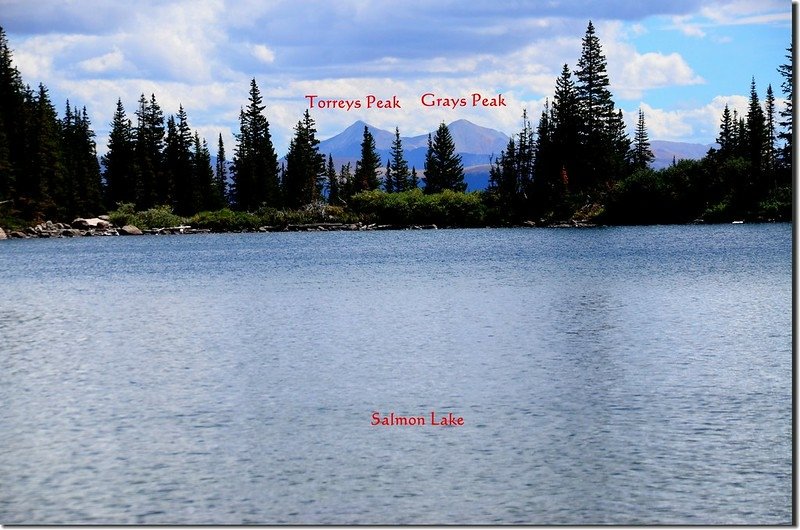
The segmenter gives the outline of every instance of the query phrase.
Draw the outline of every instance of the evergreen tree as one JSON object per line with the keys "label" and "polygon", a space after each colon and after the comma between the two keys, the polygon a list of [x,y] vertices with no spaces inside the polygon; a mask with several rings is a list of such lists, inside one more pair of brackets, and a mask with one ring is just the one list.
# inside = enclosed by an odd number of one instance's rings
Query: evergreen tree
{"label": "evergreen tree", "polygon": [[[793,124],[793,43],[787,48],[786,62],[778,67],[778,71],[783,78],[781,89],[785,99],[785,105],[780,114],[781,119],[779,124],[783,130],[777,136],[784,141],[784,146],[781,150],[780,157],[783,165],[788,168],[792,168],[792,146]],[[791,172],[789,172],[789,178],[791,178]]]}
{"label": "evergreen tree", "polygon": [[410,176],[408,164],[404,157],[404,151],[402,146],[402,142],[399,131],[399,127],[396,127],[395,133],[395,137],[392,143],[391,152],[391,163],[394,179],[394,190],[398,192],[405,191],[411,187],[409,182]]}
{"label": "evergreen tree", "polygon": [[227,197],[227,162],[222,134],[220,132],[218,139],[218,143],[217,156],[214,179],[214,189],[215,201],[221,205],[220,208],[227,206],[228,202]]}
{"label": "evergreen tree", "polygon": [[347,204],[346,203],[345,198],[352,196],[355,193],[354,188],[354,178],[351,169],[351,165],[350,162],[342,165],[341,167],[339,179],[341,183],[340,198],[340,202]]}
{"label": "evergreen tree", "polygon": [[23,213],[25,218],[44,220],[46,218],[59,218],[66,215],[66,211],[59,207],[59,202],[67,195],[64,168],[61,148],[62,136],[62,125],[50,100],[48,91],[44,85],[40,84],[36,95],[31,102],[31,121],[29,130],[28,151],[30,157],[25,169],[24,178],[22,173],[17,180],[17,193],[29,201]]}
{"label": "evergreen tree", "polygon": [[490,169],[490,189],[497,198],[499,207],[512,216],[520,212],[528,191],[532,187],[534,181],[536,146],[533,129],[527,115],[527,111],[523,110],[523,125],[516,142],[513,135],[509,140],[506,149],[502,151]]}
{"label": "evergreen tree", "polygon": [[609,121],[608,138],[608,146],[607,150],[605,179],[606,189],[610,190],[615,180],[621,179],[627,176],[630,172],[630,168],[628,162],[628,156],[631,149],[631,141],[627,134],[625,127],[622,109],[617,109],[616,113],[613,113]]}
{"label": "evergreen tree", "polygon": [[498,206],[503,209],[504,213],[508,213],[513,209],[518,185],[518,180],[517,167],[518,169],[516,144],[513,135],[509,140],[505,149],[501,151],[499,155],[490,166],[489,185],[487,191],[497,197]]}
{"label": "evergreen tree", "polygon": [[164,162],[163,157],[165,129],[163,113],[152,93],[149,101],[141,94],[137,112],[137,125],[135,129],[135,154],[137,174],[136,181],[136,201],[138,209],[146,209],[158,204],[167,204],[169,200],[168,189],[169,182],[164,180]]}
{"label": "evergreen tree", "polygon": [[63,215],[70,217],[78,215],[97,215],[102,206],[102,196],[100,170],[96,151],[95,134],[90,125],[90,121],[85,106],[80,113],[77,109],[71,109],[68,100],[62,125],[62,149],[65,174],[65,182],[64,195],[56,198]]}
{"label": "evergreen tree", "polygon": [[426,184],[425,191],[428,187],[428,178],[429,168],[433,168],[436,163],[434,159],[433,146],[432,134],[429,133],[427,139],[427,148],[424,162],[423,173]]}
{"label": "evergreen tree", "polygon": [[409,184],[409,189],[411,190],[418,189],[419,185],[419,179],[416,170],[415,165],[412,169]]}
{"label": "evergreen tree", "polygon": [[394,176],[392,170],[391,159],[387,159],[385,176],[384,181],[384,188],[387,193],[392,193],[396,191],[394,183]]}
{"label": "evergreen tree", "polygon": [[303,119],[299,121],[295,128],[295,135],[290,144],[286,159],[286,169],[284,179],[284,191],[287,206],[295,208],[318,201],[321,197],[324,177],[326,173],[325,157],[318,150],[319,141],[316,137],[316,131],[314,122],[306,108]]}
{"label": "evergreen tree", "polygon": [[746,120],[747,141],[748,157],[751,164],[753,183],[759,192],[764,187],[762,170],[764,146],[766,142],[766,129],[765,118],[756,89],[755,79],[753,78],[751,82],[750,98]]}
{"label": "evergreen tree", "polygon": [[767,87],[765,106],[765,140],[763,157],[765,170],[770,176],[770,187],[774,186],[773,174],[777,165],[776,134],[776,124],[775,119],[776,111],[775,98],[771,84]]}
{"label": "evergreen tree", "polygon": [[580,148],[578,154],[582,167],[570,180],[575,187],[582,190],[589,190],[595,188],[615,170],[614,164],[626,155],[627,149],[620,151],[624,144],[619,133],[619,127],[609,86],[606,59],[591,21],[582,42],[582,51],[575,74],[577,81],[575,86],[577,102],[580,115],[579,134]]}
{"label": "evergreen tree", "polygon": [[103,157],[106,200],[106,206],[111,209],[119,203],[135,203],[137,188],[135,178],[137,172],[135,166],[135,147],[133,130],[131,121],[127,117],[121,99],[118,99],[116,110],[112,120],[107,152]]}
{"label": "evergreen tree", "polygon": [[735,130],[734,120],[731,113],[728,105],[726,104],[724,108],[721,120],[719,136],[717,137],[716,141],[719,145],[719,152],[721,155],[726,157],[731,155],[734,148]]}
{"label": "evergreen tree", "polygon": [[0,160],[0,200],[10,197],[16,191],[15,178],[18,171],[24,169],[28,156],[28,147],[26,143],[30,108],[26,103],[26,90],[19,72],[13,64],[12,52],[9,47],[5,31],[0,26],[0,103]]}
{"label": "evergreen tree", "polygon": [[559,78],[557,79],[552,108],[552,121],[549,125],[552,129],[550,152],[546,153],[540,152],[541,156],[548,157],[550,161],[543,161],[540,167],[550,173],[546,176],[538,173],[540,178],[549,178],[552,183],[559,179],[562,172],[566,174],[573,173],[575,156],[579,149],[580,110],[575,86],[571,78],[571,74],[567,64],[564,64]]}
{"label": "evergreen tree", "polygon": [[549,101],[546,101],[538,123],[536,133],[536,140],[534,146],[534,177],[532,197],[535,214],[540,215],[546,214],[561,203],[567,190],[567,173],[565,167],[566,161],[562,162],[552,155],[559,152],[555,145],[555,120],[556,114],[550,107]]}
{"label": "evergreen tree", "polygon": [[638,119],[631,156],[633,169],[646,169],[655,158],[651,148],[649,139],[645,123],[645,115],[641,108],[638,110]]}
{"label": "evergreen tree", "polygon": [[240,111],[240,132],[236,135],[237,143],[232,166],[233,174],[232,193],[235,205],[239,210],[253,210],[264,204],[277,207],[280,203],[279,171],[278,158],[273,145],[268,122],[263,114],[265,106],[255,79],[251,79],[248,107]]}
{"label": "evergreen tree", "polygon": [[327,171],[326,171],[328,183],[328,203],[332,205],[339,205],[341,201],[340,192],[340,187],[339,178],[336,172],[333,159],[331,154],[328,155]]}
{"label": "evergreen tree", "polygon": [[214,171],[212,167],[210,152],[206,140],[200,141],[199,134],[195,131],[193,138],[192,167],[192,202],[189,207],[189,212],[194,213],[205,210],[217,210],[223,207],[223,204],[216,192]]}
{"label": "evergreen tree", "polygon": [[195,144],[184,108],[180,105],[176,121],[172,116],[168,119],[167,136],[165,155],[167,170],[162,182],[159,195],[162,199],[171,198],[176,214],[187,216],[196,212],[195,208],[199,191],[195,189],[195,181],[196,171],[194,158]]}
{"label": "evergreen tree", "polygon": [[376,149],[374,138],[365,124],[361,146],[361,157],[356,165],[354,180],[354,193],[378,189],[380,184],[377,174],[381,164],[380,157]]}
{"label": "evergreen tree", "polygon": [[454,141],[448,127],[442,122],[438,128],[432,141],[429,135],[428,153],[426,157],[426,182],[425,193],[438,193],[447,189],[463,193],[467,189],[464,180],[464,173],[461,155],[456,154]]}

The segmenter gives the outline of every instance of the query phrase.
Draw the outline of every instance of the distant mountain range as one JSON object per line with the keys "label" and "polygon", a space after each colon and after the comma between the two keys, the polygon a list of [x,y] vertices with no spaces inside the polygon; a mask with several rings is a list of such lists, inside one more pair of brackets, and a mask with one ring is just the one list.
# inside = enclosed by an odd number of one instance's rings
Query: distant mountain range
{"label": "distant mountain range", "polygon": [[[488,186],[490,164],[508,144],[509,136],[502,132],[477,125],[467,120],[461,119],[448,124],[457,152],[461,155],[465,171],[465,178],[469,191],[484,189]],[[342,164],[350,162],[354,170],[356,161],[360,159],[364,127],[368,128],[375,140],[376,149],[384,163],[390,158],[391,145],[395,137],[395,132],[379,129],[360,120],[353,123],[340,133],[319,143],[319,152],[325,155],[331,154],[338,171]],[[651,166],[656,169],[667,167],[673,160],[702,158],[713,145],[655,140],[651,140],[651,148],[656,158]],[[406,159],[410,167],[416,167],[419,176],[422,176],[427,145],[428,134],[408,137],[401,136]]]}

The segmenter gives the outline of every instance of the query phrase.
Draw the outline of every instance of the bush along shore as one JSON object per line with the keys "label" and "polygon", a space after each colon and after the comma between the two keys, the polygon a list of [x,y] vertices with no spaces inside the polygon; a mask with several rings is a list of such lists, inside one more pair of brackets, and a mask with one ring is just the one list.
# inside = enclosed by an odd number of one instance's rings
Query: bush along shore
{"label": "bush along shore", "polygon": [[[205,211],[189,216],[176,215],[171,206],[159,206],[138,212],[132,203],[119,204],[116,210],[96,217],[77,218],[69,222],[44,221],[31,226],[18,222],[6,223],[7,230],[0,229],[0,239],[192,234],[212,233],[404,230],[450,228],[521,227],[593,227],[607,225],[639,224],[636,219],[619,218],[613,194],[601,201],[575,200],[565,212],[551,212],[534,220],[510,214],[508,209],[496,203],[496,196],[488,192],[456,192],[448,189],[434,195],[415,190],[393,193],[376,190],[361,192],[350,197],[347,207],[316,202],[297,209],[280,209],[264,206],[254,211],[239,211],[226,208],[214,211]],[[791,202],[782,196],[778,204],[764,203],[746,215],[736,216],[711,208],[696,216],[674,204],[666,205],[658,220],[669,223],[728,223],[735,219],[753,222],[791,221]]]}

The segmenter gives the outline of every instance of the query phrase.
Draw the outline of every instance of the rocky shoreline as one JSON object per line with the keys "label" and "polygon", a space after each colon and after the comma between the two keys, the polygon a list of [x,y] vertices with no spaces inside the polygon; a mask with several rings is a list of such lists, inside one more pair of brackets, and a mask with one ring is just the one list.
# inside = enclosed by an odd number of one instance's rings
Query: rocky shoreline
{"label": "rocky shoreline", "polygon": [[206,228],[195,228],[189,225],[144,229],[131,225],[125,225],[121,227],[114,226],[106,216],[100,216],[96,218],[77,218],[70,224],[48,221],[20,230],[11,231],[7,233],[0,227],[0,239],[63,238],[101,236],[165,235],[213,233],[220,233],[231,232],[235,233],[254,232],[311,232],[344,231],[401,230],[414,230],[439,229],[436,224],[422,225],[386,225],[355,223],[335,223],[329,222],[302,224],[292,224],[280,226],[262,226],[256,229],[251,229],[227,231],[217,231]]}

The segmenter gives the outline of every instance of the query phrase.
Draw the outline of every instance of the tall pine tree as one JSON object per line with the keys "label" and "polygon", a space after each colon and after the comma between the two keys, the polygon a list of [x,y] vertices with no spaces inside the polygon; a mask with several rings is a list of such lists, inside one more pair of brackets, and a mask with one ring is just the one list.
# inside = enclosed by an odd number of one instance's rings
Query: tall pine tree
{"label": "tall pine tree", "polygon": [[340,193],[341,187],[339,180],[339,177],[336,172],[332,155],[328,154],[328,158],[326,174],[328,183],[328,203],[332,205],[339,205],[341,201]]}
{"label": "tall pine tree", "polygon": [[[792,148],[793,126],[793,42],[787,49],[786,62],[778,67],[778,71],[783,78],[781,89],[785,99],[785,106],[780,112],[780,119],[779,124],[783,130],[777,136],[784,141],[784,145],[780,152],[780,157],[782,165],[787,168],[792,168]],[[791,170],[785,173],[789,178],[787,183],[791,183]]]}
{"label": "tall pine tree", "polygon": [[395,128],[395,137],[392,143],[391,150],[391,164],[394,180],[394,191],[401,192],[410,189],[410,175],[408,163],[404,157],[404,151],[402,146],[402,142],[399,131],[399,127]]}
{"label": "tall pine tree", "polygon": [[264,204],[268,206],[278,206],[281,202],[279,182],[279,171],[278,158],[273,145],[268,122],[263,114],[265,106],[255,79],[251,79],[248,107],[240,112],[240,131],[236,136],[237,144],[232,165],[233,177],[232,193],[235,206],[240,210],[254,210]]}
{"label": "tall pine tree", "polygon": [[636,130],[633,144],[633,148],[631,152],[631,161],[634,169],[646,169],[655,158],[651,148],[645,122],[645,115],[641,108],[638,110],[638,117]]}
{"label": "tall pine tree", "polygon": [[165,134],[163,113],[153,93],[149,101],[142,93],[136,113],[137,121],[134,137],[135,141],[136,177],[136,203],[139,209],[146,209],[159,204],[169,204],[169,183],[164,177],[164,138]]}
{"label": "tall pine tree", "polygon": [[447,189],[463,193],[466,189],[466,184],[464,180],[464,172],[461,155],[457,154],[454,141],[447,125],[443,121],[439,126],[432,140],[429,134],[428,149],[426,156],[425,176],[426,180],[425,193],[438,193]]}
{"label": "tall pine tree", "polygon": [[135,148],[133,128],[131,121],[127,118],[122,101],[119,98],[112,121],[106,153],[102,158],[104,169],[106,204],[107,208],[113,208],[120,203],[136,203],[136,187]]}
{"label": "tall pine tree", "polygon": [[624,159],[628,149],[620,132],[620,124],[609,87],[606,59],[591,20],[582,41],[582,50],[575,74],[577,81],[575,87],[580,118],[578,159],[581,163],[581,170],[570,176],[570,183],[580,190],[591,191],[609,179],[616,172],[619,161]]}
{"label": "tall pine tree", "polygon": [[286,205],[291,208],[296,208],[312,203],[321,199],[323,184],[326,172],[325,158],[318,150],[319,141],[316,137],[315,124],[307,108],[301,121],[295,126],[295,135],[291,141],[286,158],[286,169],[284,177],[284,193],[286,200]]}
{"label": "tall pine tree", "polygon": [[376,149],[374,138],[365,124],[361,146],[361,158],[357,163],[354,178],[354,193],[377,189],[379,186],[378,171],[381,164],[380,158]]}
{"label": "tall pine tree", "polygon": [[12,53],[4,30],[0,26],[0,103],[0,159],[0,200],[6,199],[12,196],[16,190],[15,177],[18,171],[23,169],[26,163],[27,154],[26,137],[26,124],[29,120],[29,108],[26,104],[26,90],[19,72],[13,63]]}
{"label": "tall pine tree", "polygon": [[227,163],[225,149],[221,132],[218,138],[217,158],[216,161],[214,179],[214,193],[216,197],[216,201],[223,207],[228,206],[227,179],[228,174],[227,167]]}

